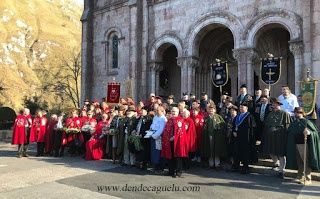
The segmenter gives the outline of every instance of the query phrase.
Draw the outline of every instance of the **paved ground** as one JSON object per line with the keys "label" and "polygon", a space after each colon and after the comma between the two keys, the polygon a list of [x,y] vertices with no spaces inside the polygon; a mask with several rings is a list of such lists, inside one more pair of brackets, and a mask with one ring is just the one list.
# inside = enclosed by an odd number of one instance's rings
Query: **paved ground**
{"label": "paved ground", "polygon": [[[277,198],[281,199],[292,198],[320,198],[320,182],[314,181],[312,186],[304,187],[293,182],[291,177],[281,180],[275,177],[273,171],[255,173],[248,175],[244,175],[233,173],[196,168],[192,169],[181,178],[173,178],[166,176],[153,175],[150,171],[144,171],[134,168],[114,166],[110,162],[105,160],[99,161],[86,161],[78,157],[68,157],[60,158],[46,157],[40,158],[32,157],[19,159],[15,157],[16,153],[16,148],[6,143],[0,142],[0,198],[86,198],[167,198],[244,198],[248,199],[255,198]],[[164,191],[160,189],[166,188],[170,190],[174,186],[175,190],[180,189],[180,191]],[[193,191],[182,191],[182,189],[193,189]],[[31,148],[31,155],[35,151]],[[130,189],[136,189],[134,192]]]}

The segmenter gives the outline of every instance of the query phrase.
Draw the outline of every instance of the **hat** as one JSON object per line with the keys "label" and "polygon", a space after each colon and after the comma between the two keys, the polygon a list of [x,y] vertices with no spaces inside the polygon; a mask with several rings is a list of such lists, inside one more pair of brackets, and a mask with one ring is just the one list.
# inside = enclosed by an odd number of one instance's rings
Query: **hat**
{"label": "hat", "polygon": [[169,94],[168,99],[174,99],[174,95],[170,95]]}
{"label": "hat", "polygon": [[278,105],[283,105],[278,98],[271,98],[270,101],[272,104],[275,103],[280,104]]}
{"label": "hat", "polygon": [[90,102],[90,100],[89,99],[85,99],[84,102]]}
{"label": "hat", "polygon": [[129,106],[127,110],[127,112],[131,111],[136,112],[136,110],[134,106]]}
{"label": "hat", "polygon": [[234,105],[231,106],[227,109],[230,110],[236,110],[237,112],[238,108],[238,107]]}
{"label": "hat", "polygon": [[240,106],[244,106],[248,107],[249,106],[248,102],[244,102],[240,104]]}
{"label": "hat", "polygon": [[188,95],[188,93],[183,93],[183,97],[184,96]]}
{"label": "hat", "polygon": [[242,84],[240,88],[247,88],[247,85],[246,84]]}
{"label": "hat", "polygon": [[155,94],[154,93],[150,93],[150,97],[155,97]]}
{"label": "hat", "polygon": [[154,97],[157,99],[162,99],[162,97],[158,96]]}
{"label": "hat", "polygon": [[201,95],[202,96],[207,95],[207,93],[206,92],[202,92]]}

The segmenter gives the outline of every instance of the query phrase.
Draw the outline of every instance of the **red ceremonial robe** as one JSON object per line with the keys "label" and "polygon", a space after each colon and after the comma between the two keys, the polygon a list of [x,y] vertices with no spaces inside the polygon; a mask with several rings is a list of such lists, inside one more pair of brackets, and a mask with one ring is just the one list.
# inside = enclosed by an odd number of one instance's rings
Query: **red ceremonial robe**
{"label": "red ceremonial robe", "polygon": [[187,134],[187,136],[188,142],[187,140],[188,148],[188,152],[196,152],[197,148],[196,143],[196,130],[194,122],[192,118],[190,117],[184,119],[185,121],[185,126]]}
{"label": "red ceremonial robe", "polygon": [[[184,119],[179,116],[174,118],[170,118],[166,124],[163,134],[162,139],[162,144],[161,157],[163,157],[167,159],[171,159],[175,157],[187,157],[188,155],[188,151],[187,136],[184,121]],[[172,155],[172,153],[170,145],[170,139],[174,134],[174,151]]]}
{"label": "red ceremonial robe", "polygon": [[55,120],[50,120],[49,124],[48,125],[47,132],[45,136],[45,153],[49,153],[52,152],[53,148],[54,136],[54,129],[56,125],[59,122]]}
{"label": "red ceremonial robe", "polygon": [[193,118],[196,130],[196,147],[197,151],[200,151],[202,140],[202,134],[204,123],[204,117],[200,114],[196,115],[198,116],[193,116]]}
{"label": "red ceremonial robe", "polygon": [[14,127],[13,127],[12,144],[15,145],[24,144],[26,142],[26,138],[25,127],[27,124],[27,118],[23,115],[18,115],[16,119],[15,120]]}
{"label": "red ceremonial robe", "polygon": [[109,125],[109,122],[107,121],[105,122],[101,121],[97,124],[95,133],[93,134],[91,138],[86,144],[86,154],[85,156],[86,160],[99,160],[103,157],[104,153],[104,147],[106,139],[102,138],[103,139],[99,139],[99,138],[102,133],[103,126],[104,127]]}
{"label": "red ceremonial robe", "polygon": [[47,118],[44,116],[40,117],[37,117],[35,118],[31,127],[30,136],[30,142],[45,142],[45,136],[47,129]]}
{"label": "red ceremonial robe", "polygon": [[28,127],[30,127],[31,129],[32,123],[32,118],[30,114],[26,115],[25,116],[28,122]]}
{"label": "red ceremonial robe", "polygon": [[[80,130],[81,130],[82,124],[82,122],[80,118],[78,117],[69,117],[71,118],[67,118],[65,125],[66,125],[66,128],[76,128]],[[84,142],[83,135],[80,133],[75,134],[71,134],[69,135],[65,133],[67,132],[63,132],[62,139],[62,145],[65,145],[69,143],[73,142],[77,135],[78,136],[79,136],[80,141],[83,142]]]}

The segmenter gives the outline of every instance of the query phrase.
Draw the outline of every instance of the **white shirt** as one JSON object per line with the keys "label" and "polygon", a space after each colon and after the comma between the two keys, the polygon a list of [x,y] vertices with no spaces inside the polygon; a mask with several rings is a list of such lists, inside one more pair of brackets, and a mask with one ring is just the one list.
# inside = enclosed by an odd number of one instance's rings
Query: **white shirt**
{"label": "white shirt", "polygon": [[283,105],[281,105],[281,109],[286,112],[290,114],[290,116],[294,116],[294,111],[295,107],[299,107],[298,101],[296,96],[294,94],[290,94],[289,96],[285,98],[283,95],[280,95],[278,98]]}
{"label": "white shirt", "polygon": [[166,124],[167,120],[165,116],[164,115],[159,117],[159,116],[155,115],[157,116],[154,116],[152,123],[150,127],[150,129],[155,131],[154,135],[153,133],[152,136],[155,140],[156,139],[160,138],[162,134]]}

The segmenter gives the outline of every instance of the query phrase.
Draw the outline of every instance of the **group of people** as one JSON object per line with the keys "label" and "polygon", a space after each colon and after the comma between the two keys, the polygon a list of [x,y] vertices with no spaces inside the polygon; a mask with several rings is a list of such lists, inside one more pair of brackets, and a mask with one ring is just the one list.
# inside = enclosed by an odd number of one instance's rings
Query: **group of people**
{"label": "group of people", "polygon": [[[146,169],[151,167],[155,173],[163,173],[167,168],[171,177],[181,177],[183,171],[196,164],[216,169],[226,169],[232,171],[238,171],[244,174],[249,173],[249,165],[257,162],[259,157],[271,157],[274,163],[274,167],[279,167],[278,174],[280,178],[284,177],[285,168],[298,169],[297,182],[311,184],[311,170],[320,170],[320,140],[318,130],[312,118],[307,118],[296,97],[287,86],[282,87],[282,94],[277,98],[270,98],[268,90],[257,90],[254,96],[250,96],[247,92],[246,84],[240,87],[240,94],[235,101],[229,95],[222,95],[220,102],[216,103],[209,99],[207,93],[202,93],[199,101],[193,94],[184,94],[182,99],[175,103],[173,95],[168,96],[165,102],[161,97],[150,94],[149,99],[136,104],[131,98],[121,99],[119,103],[111,105],[104,101],[100,103],[96,101],[85,101],[79,115],[78,110],[73,110],[67,118],[62,113],[58,116],[54,114],[48,120],[45,111],[37,111],[36,116],[31,118],[29,109],[21,110],[15,122],[12,143],[18,145],[18,157],[28,157],[27,150],[30,142],[37,142],[37,156],[50,155],[63,157],[66,146],[71,155],[82,155],[87,160],[111,159],[113,163]],[[307,157],[304,158],[305,142]]]}

